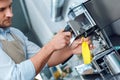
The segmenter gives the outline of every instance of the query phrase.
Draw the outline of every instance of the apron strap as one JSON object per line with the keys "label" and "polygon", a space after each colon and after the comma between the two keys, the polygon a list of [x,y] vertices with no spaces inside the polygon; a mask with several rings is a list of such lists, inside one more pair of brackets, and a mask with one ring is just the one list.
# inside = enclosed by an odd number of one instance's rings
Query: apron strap
{"label": "apron strap", "polygon": [[18,64],[19,63],[25,60],[25,54],[21,44],[22,44],[18,38],[17,39],[17,35],[16,37],[12,32],[11,34],[14,39],[13,41],[1,40],[0,40],[2,44],[2,47],[4,51],[14,62]]}

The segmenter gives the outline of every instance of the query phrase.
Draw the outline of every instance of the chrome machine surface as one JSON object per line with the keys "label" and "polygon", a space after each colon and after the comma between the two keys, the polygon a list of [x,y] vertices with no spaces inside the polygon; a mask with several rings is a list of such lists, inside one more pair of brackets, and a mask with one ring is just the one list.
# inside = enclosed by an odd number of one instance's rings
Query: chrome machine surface
{"label": "chrome machine surface", "polygon": [[[105,28],[110,29],[111,29],[113,23],[120,19],[120,5],[117,3],[120,3],[120,1],[118,0],[92,0],[79,4],[75,4],[75,5],[70,7],[70,10],[68,14],[69,20],[67,23],[68,23],[65,29],[67,30],[65,31],[71,31],[73,35],[73,40],[78,38],[79,37],[90,37],[92,42],[95,47],[96,48],[91,51],[92,52],[93,58],[91,64],[89,64],[91,67],[93,71],[93,72],[88,75],[81,74],[79,75],[82,75],[82,79],[84,79],[90,75],[98,75],[93,79],[93,77],[90,79],[86,79],[88,80],[98,80],[102,79],[105,80],[109,78],[110,78],[113,80],[119,80],[120,78],[120,55],[118,51],[115,46],[113,46],[112,42],[110,39],[110,37],[113,33],[114,32],[108,33]],[[80,73],[81,73],[78,67],[78,65],[76,68],[79,74]]]}

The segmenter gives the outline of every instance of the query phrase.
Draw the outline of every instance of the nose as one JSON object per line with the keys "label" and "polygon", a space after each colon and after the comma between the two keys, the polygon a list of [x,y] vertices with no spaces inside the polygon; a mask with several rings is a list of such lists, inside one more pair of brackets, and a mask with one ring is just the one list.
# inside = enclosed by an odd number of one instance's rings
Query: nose
{"label": "nose", "polygon": [[9,18],[13,17],[12,9],[8,8],[6,11],[6,17],[11,17]]}

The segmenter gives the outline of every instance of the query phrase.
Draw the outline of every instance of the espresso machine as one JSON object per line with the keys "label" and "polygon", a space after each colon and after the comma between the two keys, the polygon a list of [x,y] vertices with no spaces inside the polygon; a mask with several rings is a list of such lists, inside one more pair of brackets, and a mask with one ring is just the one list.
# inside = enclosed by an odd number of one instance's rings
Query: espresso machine
{"label": "espresso machine", "polygon": [[[72,34],[71,45],[72,43],[75,39],[77,39],[81,37],[90,37],[91,40],[93,45],[96,47],[92,50],[91,51],[92,57],[93,55],[92,62],[88,65],[90,65],[93,71],[93,73],[89,74],[86,75],[90,76],[94,76],[92,75],[96,74],[98,75],[94,78],[84,79],[84,77],[83,76],[83,80],[108,80],[108,78],[112,80],[120,80],[120,76],[118,76],[120,73],[120,55],[116,49],[114,47],[108,37],[104,29],[104,27],[101,28],[95,21],[87,9],[85,5],[85,4],[90,1],[86,1],[86,2],[78,4],[74,4],[76,5],[70,7],[68,14],[69,20],[67,23],[67,26],[65,27],[65,31],[70,31]],[[80,74],[80,75],[85,76],[85,75]]]}

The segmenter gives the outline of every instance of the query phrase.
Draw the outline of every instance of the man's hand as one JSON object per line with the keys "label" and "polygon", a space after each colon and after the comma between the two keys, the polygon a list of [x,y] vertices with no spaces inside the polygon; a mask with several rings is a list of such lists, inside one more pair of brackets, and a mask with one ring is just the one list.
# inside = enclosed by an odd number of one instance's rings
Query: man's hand
{"label": "man's hand", "polygon": [[81,45],[83,41],[84,41],[88,42],[90,50],[91,49],[93,49],[94,48],[92,44],[91,45],[91,40],[88,38],[81,38],[76,40],[71,44],[70,49],[71,49],[73,54],[81,54],[82,50],[82,46]]}
{"label": "man's hand", "polygon": [[58,32],[53,38],[50,42],[50,43],[54,50],[58,50],[63,48],[67,46],[70,42],[71,36],[71,32],[65,32],[62,30]]}

